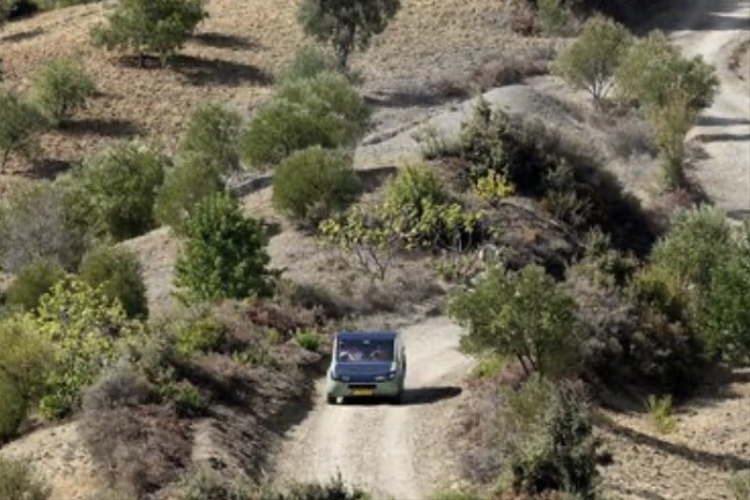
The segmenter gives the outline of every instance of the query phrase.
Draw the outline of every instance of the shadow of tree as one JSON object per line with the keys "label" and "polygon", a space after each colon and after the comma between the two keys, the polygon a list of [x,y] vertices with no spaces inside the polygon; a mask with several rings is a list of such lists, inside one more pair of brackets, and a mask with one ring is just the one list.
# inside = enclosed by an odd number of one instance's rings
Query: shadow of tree
{"label": "shadow of tree", "polygon": [[357,174],[362,184],[364,193],[370,193],[375,191],[380,187],[391,177],[395,175],[397,168],[393,166],[388,166],[384,167],[380,167],[369,169],[356,171]]}
{"label": "shadow of tree", "polygon": [[722,470],[738,470],[750,468],[750,460],[732,455],[715,453],[693,449],[685,445],[668,442],[663,440],[623,426],[609,419],[602,421],[603,427],[616,435],[629,440],[636,444],[653,448],[665,453],[677,456],[704,466]]}
{"label": "shadow of tree", "polygon": [[193,37],[193,40],[202,45],[217,48],[242,49],[257,49],[262,48],[262,45],[245,37],[231,35],[215,32],[207,32],[205,33],[201,33]]}
{"label": "shadow of tree", "polygon": [[12,43],[32,39],[40,35],[46,33],[44,29],[39,27],[32,30],[24,31],[0,37],[0,42],[8,43]]}
{"label": "shadow of tree", "polygon": [[27,178],[37,180],[50,180],[54,179],[61,174],[69,170],[72,166],[72,162],[65,160],[49,158],[45,158],[34,161],[34,167],[31,169],[23,171],[20,175]]}
{"label": "shadow of tree", "polygon": [[273,81],[273,77],[264,71],[251,65],[231,61],[215,59],[207,59],[195,56],[181,55],[171,60],[169,64],[170,68],[183,76],[189,84],[196,86],[208,85],[237,86],[252,83],[263,85],[270,85]]}
{"label": "shadow of tree", "polygon": [[68,122],[62,130],[62,132],[70,135],[77,136],[89,134],[93,134],[105,137],[117,137],[134,136],[140,134],[140,129],[132,122],[128,120],[88,118]]}

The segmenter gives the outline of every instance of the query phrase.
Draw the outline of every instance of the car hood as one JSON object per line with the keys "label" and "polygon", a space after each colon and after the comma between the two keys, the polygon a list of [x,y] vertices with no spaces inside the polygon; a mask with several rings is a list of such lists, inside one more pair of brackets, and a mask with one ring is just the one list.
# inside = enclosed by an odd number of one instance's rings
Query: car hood
{"label": "car hood", "polygon": [[394,367],[392,362],[347,362],[345,363],[337,363],[335,367],[335,373],[339,376],[368,376],[387,375]]}

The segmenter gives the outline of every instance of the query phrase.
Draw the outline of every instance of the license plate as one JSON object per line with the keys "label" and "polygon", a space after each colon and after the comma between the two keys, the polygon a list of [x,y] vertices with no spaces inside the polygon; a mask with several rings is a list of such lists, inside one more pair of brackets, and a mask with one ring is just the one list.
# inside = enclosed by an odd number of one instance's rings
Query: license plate
{"label": "license plate", "polygon": [[354,389],[352,393],[356,396],[372,396],[374,393],[374,389]]}

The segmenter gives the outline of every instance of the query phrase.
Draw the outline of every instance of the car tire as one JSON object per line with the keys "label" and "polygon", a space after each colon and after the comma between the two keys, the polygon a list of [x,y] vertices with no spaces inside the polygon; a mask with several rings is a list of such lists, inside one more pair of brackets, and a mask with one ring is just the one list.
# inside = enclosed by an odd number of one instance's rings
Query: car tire
{"label": "car tire", "polygon": [[327,395],[326,400],[328,405],[335,405],[337,402],[337,397],[331,395]]}

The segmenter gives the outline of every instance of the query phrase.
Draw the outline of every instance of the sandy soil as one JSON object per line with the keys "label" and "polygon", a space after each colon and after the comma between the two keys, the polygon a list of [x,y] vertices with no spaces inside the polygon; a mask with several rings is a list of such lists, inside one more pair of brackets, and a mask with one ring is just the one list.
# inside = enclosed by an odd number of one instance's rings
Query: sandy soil
{"label": "sandy soil", "polygon": [[704,112],[691,136],[701,144],[705,154],[695,159],[695,175],[711,199],[731,215],[738,218],[750,214],[750,84],[747,78],[741,79],[738,73],[730,68],[732,55],[750,34],[750,2],[746,0],[695,0],[687,11],[682,7],[672,33],[673,38],[688,56],[699,55],[716,67],[721,84],[721,88],[712,106]]}
{"label": "sandy soil", "polygon": [[325,481],[339,473],[345,481],[372,491],[376,498],[392,497],[401,500],[416,500],[425,498],[430,491],[455,479],[456,471],[446,442],[442,438],[460,399],[458,385],[474,363],[457,351],[461,329],[444,318],[434,318],[402,330],[406,340],[408,367],[405,402],[400,406],[357,403],[330,406],[324,401],[323,380],[319,386],[317,404],[307,419],[289,433],[277,465],[278,481],[312,480]]}

